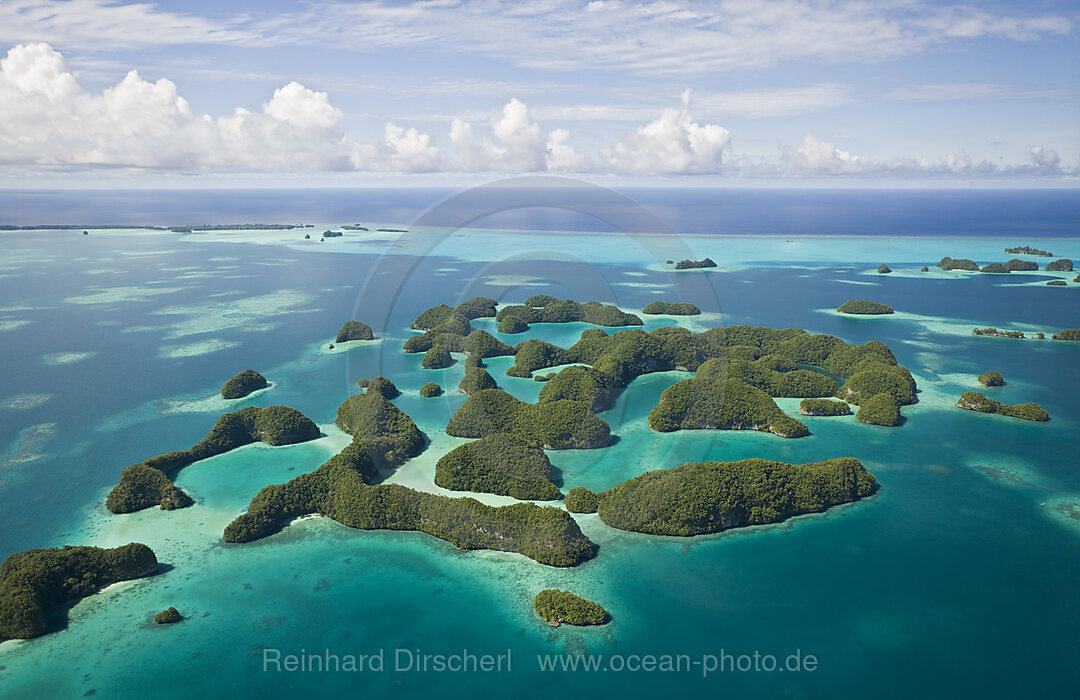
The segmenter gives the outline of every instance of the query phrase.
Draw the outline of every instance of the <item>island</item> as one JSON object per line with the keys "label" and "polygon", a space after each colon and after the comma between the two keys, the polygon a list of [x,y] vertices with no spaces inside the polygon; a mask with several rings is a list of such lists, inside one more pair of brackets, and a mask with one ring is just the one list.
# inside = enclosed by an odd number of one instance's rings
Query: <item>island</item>
{"label": "island", "polygon": [[51,609],[82,599],[113,583],[144,577],[158,572],[158,561],[150,547],[139,543],[130,544],[110,549],[85,546],[70,546],[22,551],[11,555],[0,566],[0,639],[26,639],[42,635],[48,631],[47,612]]}
{"label": "island", "polygon": [[1045,267],[1045,271],[1060,271],[1069,272],[1073,271],[1073,261],[1070,259],[1066,259],[1062,258],[1048,263]]}
{"label": "island", "polygon": [[501,322],[513,316],[528,324],[537,323],[559,323],[582,322],[600,326],[615,327],[642,325],[642,320],[638,316],[621,311],[617,306],[605,305],[594,301],[582,303],[571,300],[560,300],[548,295],[536,295],[525,300],[524,305],[512,305],[503,307],[496,315],[496,320]]}
{"label": "island", "polygon": [[880,315],[893,314],[894,310],[891,306],[876,302],[864,300],[849,300],[841,304],[837,309],[838,312],[846,314],[869,315]]}
{"label": "island", "polygon": [[485,331],[473,329],[469,321],[479,318],[487,318],[496,316],[496,300],[485,297],[476,297],[452,307],[442,304],[425,310],[411,324],[412,329],[425,331],[421,334],[408,338],[403,346],[405,352],[425,352],[438,345],[451,352],[457,352],[484,357],[490,357],[514,354],[514,349]]}
{"label": "island", "polygon": [[675,264],[675,269],[680,270],[695,269],[714,268],[718,265],[710,258],[707,257],[701,260],[695,260],[685,259],[681,260]]}
{"label": "island", "polygon": [[552,465],[543,449],[525,442],[508,433],[495,433],[460,446],[443,456],[436,464],[434,483],[448,490],[498,494],[522,500],[553,500],[561,498],[560,490],[551,480]]}
{"label": "island", "polygon": [[529,324],[518,316],[511,315],[502,320],[497,327],[497,332],[505,334],[518,334],[529,330]]}
{"label": "island", "polygon": [[979,383],[986,387],[997,387],[1004,386],[1005,383],[1002,374],[998,371],[994,370],[990,370],[979,375],[978,380]]}
{"label": "island", "polygon": [[489,374],[485,368],[476,363],[466,363],[464,375],[457,388],[460,392],[470,395],[481,390],[498,388],[495,379]]}
{"label": "island", "polygon": [[452,366],[454,361],[449,350],[442,346],[432,346],[424,355],[421,362],[421,367],[425,369],[440,369]]}
{"label": "island", "polygon": [[1004,252],[1008,254],[1023,254],[1048,257],[1053,257],[1053,254],[1047,251],[1025,245],[1011,248],[1004,249]]}
{"label": "island", "polygon": [[944,257],[935,265],[947,271],[950,270],[979,271],[979,265],[970,259],[954,259],[950,257]]}
{"label": "island", "polygon": [[566,591],[551,589],[546,589],[537,594],[534,600],[534,609],[540,617],[554,627],[564,624],[583,626],[604,624],[608,619],[607,611],[600,605]]}
{"label": "island", "polygon": [[980,270],[981,273],[989,273],[1006,274],[1011,272],[1011,268],[1004,264],[995,262],[996,263],[990,263],[984,266]]}
{"label": "island", "polygon": [[797,515],[823,511],[833,506],[856,501],[878,491],[877,481],[856,458],[836,458],[800,465],[753,458],[729,462],[687,463],[671,469],[650,471],[596,495],[597,511],[602,522],[618,529],[654,535],[689,536],[715,533],[732,528],[775,523]]}
{"label": "island", "polygon": [[348,224],[340,227],[344,230],[355,231],[369,231],[369,228],[363,226],[358,224],[353,225]]}
{"label": "island", "polygon": [[820,398],[807,398],[800,401],[800,414],[808,416],[836,416],[851,415],[852,412],[850,406],[847,402]]}
{"label": "island", "polygon": [[192,448],[159,455],[123,469],[119,482],[108,495],[106,506],[112,513],[130,513],[156,505],[165,511],[185,507],[194,503],[189,496],[173,484],[172,479],[182,468],[199,460],[218,455],[254,442],[264,442],[271,445],[287,445],[318,438],[321,432],[312,421],[295,409],[283,406],[249,407],[221,416],[206,437]]}
{"label": "island", "polygon": [[1067,286],[1067,282],[1064,280],[1053,280],[1046,282],[1046,286],[1059,286],[1063,287]]}
{"label": "island", "polygon": [[988,398],[984,394],[976,392],[964,392],[956,404],[958,408],[984,413],[997,414],[1032,421],[1044,422],[1050,419],[1049,415],[1038,403],[1007,405]]}
{"label": "island", "polygon": [[1021,339],[1025,338],[1024,332],[1019,331],[1000,330],[994,327],[989,327],[987,328],[975,328],[972,330],[972,334],[978,336],[1003,337],[1008,338]]}
{"label": "island", "polygon": [[221,388],[221,396],[225,399],[234,399],[243,398],[256,391],[265,388],[269,385],[265,377],[260,373],[253,369],[247,369],[230,378]]}
{"label": "island", "polygon": [[892,272],[888,265],[884,263],[878,266],[877,271],[880,274],[887,274]]}
{"label": "island", "polygon": [[1075,329],[1064,329],[1053,333],[1052,338],[1053,340],[1057,340],[1080,341],[1080,328]]}
{"label": "island", "polygon": [[421,386],[419,392],[422,397],[431,398],[440,396],[443,392],[441,387],[438,383],[430,382]]}
{"label": "island", "polygon": [[864,423],[888,427],[893,427],[901,424],[901,415],[899,409],[899,404],[892,394],[883,392],[874,395],[863,401],[855,415],[857,420]]}
{"label": "island", "polygon": [[644,307],[642,313],[650,315],[688,316],[701,314],[701,311],[695,304],[683,302],[681,303],[672,303],[660,301],[654,301]]}
{"label": "island", "polygon": [[920,272],[924,272],[924,273],[929,271],[929,267],[927,265],[923,265],[920,269]]}
{"label": "island", "polygon": [[156,614],[153,619],[156,624],[171,624],[179,622],[183,619],[178,610],[174,607],[171,607]]}
{"label": "island", "polygon": [[322,233],[323,238],[331,238],[342,237],[343,235],[342,231],[337,231],[327,230]]}
{"label": "island", "polygon": [[1004,263],[1004,267],[1011,271],[1021,271],[1025,272],[1038,270],[1038,264],[1033,261],[1029,261],[1013,258]]}
{"label": "island", "polygon": [[374,340],[375,337],[370,326],[359,321],[351,320],[344,324],[337,335],[334,342],[338,343],[361,340],[366,341]]}
{"label": "island", "polygon": [[382,376],[378,376],[372,379],[361,378],[356,384],[361,388],[367,389],[368,391],[377,393],[388,399],[394,399],[401,395],[401,393],[390,379]]}
{"label": "island", "polygon": [[447,434],[456,437],[479,438],[498,433],[510,433],[529,444],[547,449],[588,449],[604,447],[610,443],[610,426],[591,411],[584,402],[564,399],[543,401],[533,404],[522,402],[500,389],[488,388],[471,393],[465,403],[451,416],[446,429]]}
{"label": "island", "polygon": [[575,487],[570,490],[564,499],[563,504],[567,511],[573,513],[585,514],[596,513],[599,505],[599,495],[583,487]]}
{"label": "island", "polygon": [[350,397],[339,410],[339,426],[354,436],[351,444],[314,471],[283,484],[264,487],[252,500],[247,511],[227,526],[222,537],[228,543],[250,542],[275,533],[291,519],[316,512],[352,528],[421,531],[447,541],[462,549],[488,549],[521,553],[543,564],[562,567],[575,565],[595,556],[596,547],[581,531],[571,516],[561,509],[525,503],[499,507],[488,506],[471,498],[452,498],[419,491],[396,484],[371,484],[380,469],[371,455],[383,460],[387,467],[396,466],[423,449],[423,437],[411,419],[370,387],[366,395]]}

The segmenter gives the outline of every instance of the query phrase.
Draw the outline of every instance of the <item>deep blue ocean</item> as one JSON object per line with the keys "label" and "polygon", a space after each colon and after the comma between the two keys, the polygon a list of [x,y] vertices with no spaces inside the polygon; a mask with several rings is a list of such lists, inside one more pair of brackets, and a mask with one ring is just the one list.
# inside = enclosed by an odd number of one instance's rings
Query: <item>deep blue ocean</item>
{"label": "deep blue ocean", "polygon": [[[908,191],[639,189],[620,192],[396,189],[0,192],[0,225],[153,225],[312,223],[309,229],[181,234],[146,230],[0,230],[0,558],[22,549],[69,544],[148,543],[167,567],[158,576],[113,587],[53,615],[54,632],[34,640],[0,643],[0,697],[292,697],[322,694],[369,696],[649,697],[674,693],[751,698],[1069,697],[1080,682],[1080,449],[1080,343],[1048,340],[1053,331],[1080,326],[1080,286],[1075,273],[949,274],[933,266],[942,256],[1004,262],[1003,247],[1030,244],[1080,262],[1080,191]],[[561,487],[600,490],[647,471],[694,461],[760,457],[800,463],[843,455],[861,458],[882,486],[872,499],[776,525],[692,538],[654,537],[612,530],[592,515],[577,519],[600,549],[597,558],[573,569],[556,569],[500,552],[467,552],[420,533],[355,531],[321,518],[307,518],[258,543],[227,547],[220,533],[262,487],[316,468],[343,445],[329,424],[360,377],[387,375],[405,392],[396,402],[428,436],[432,444],[390,479],[431,491],[434,463],[461,440],[445,435],[445,423],[466,398],[454,390],[463,369],[422,370],[419,356],[401,352],[410,321],[426,307],[482,295],[513,304],[539,292],[639,310],[653,300],[691,301],[707,312],[700,317],[648,317],[645,327],[749,324],[833,334],[852,344],[881,339],[914,374],[921,393],[899,428],[881,428],[845,418],[804,418],[813,435],[795,440],[742,431],[650,432],[645,419],[663,391],[684,373],[661,373],[636,379],[604,417],[620,440],[601,451],[549,451]],[[176,481],[197,499],[190,509],[111,515],[103,500],[126,465],[198,442],[226,409],[275,404],[291,405],[324,427],[326,439],[289,448],[251,446],[187,467]],[[572,590],[607,607],[613,621],[597,629],[550,628],[530,608],[534,594],[551,587]],[[358,673],[280,672],[264,666],[267,651],[385,656],[385,668]],[[395,654],[452,654],[511,654],[512,668],[504,673],[395,670]],[[963,391],[982,391],[1004,403],[1039,402],[1053,418],[1043,425],[953,408]],[[705,670],[709,662],[755,655],[815,657],[813,671]],[[224,379],[249,366],[268,376],[273,387],[233,405],[214,397]],[[330,352],[326,345],[345,320],[370,322],[380,340]],[[487,362],[501,389],[534,402],[540,383],[506,376],[507,358]],[[830,311],[849,298],[892,304],[894,316],[852,319]],[[607,671],[543,671],[538,655],[596,658]],[[588,325],[537,324],[525,336],[569,346]],[[648,656],[686,656],[686,671],[630,670]],[[719,268],[674,274],[664,259],[710,256]],[[1025,341],[971,336],[974,326],[1023,329]],[[148,623],[155,611],[180,608],[186,621],[165,629]],[[1002,371],[1007,386],[983,390],[974,378],[988,368]],[[345,224],[371,228],[320,243],[321,231]],[[416,390],[430,380],[450,389],[444,397],[423,400]],[[783,411],[798,414],[798,400],[780,400]]]}

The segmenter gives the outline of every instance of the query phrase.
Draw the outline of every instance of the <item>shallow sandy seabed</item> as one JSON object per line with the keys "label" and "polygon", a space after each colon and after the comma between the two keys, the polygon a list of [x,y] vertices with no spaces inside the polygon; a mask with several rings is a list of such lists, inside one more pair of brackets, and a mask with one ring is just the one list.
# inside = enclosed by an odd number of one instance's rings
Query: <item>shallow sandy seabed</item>
{"label": "shallow sandy seabed", "polygon": [[14,330],[18,328],[32,323],[32,321],[24,320],[0,320],[0,332]]}
{"label": "shallow sandy seabed", "polygon": [[263,319],[287,313],[307,313],[315,310],[296,308],[305,305],[316,299],[315,295],[296,290],[281,290],[267,294],[232,300],[223,300],[200,304],[191,304],[165,307],[152,313],[159,315],[188,316],[188,319],[171,324],[167,338],[179,338],[187,336],[250,326]]}
{"label": "shallow sandy seabed", "polygon": [[42,359],[43,364],[50,365],[66,365],[84,361],[99,354],[95,352],[77,352],[61,352],[44,355]]}
{"label": "shallow sandy seabed", "polygon": [[40,445],[54,437],[58,431],[57,423],[44,423],[29,427],[21,431],[8,454],[0,459],[0,469],[13,467],[43,458],[45,454],[37,451]]}
{"label": "shallow sandy seabed", "polygon": [[25,394],[14,396],[1,403],[0,407],[11,410],[27,410],[39,407],[49,401],[54,396],[50,394]]}
{"label": "shallow sandy seabed", "polygon": [[240,342],[217,339],[211,339],[188,344],[163,346],[158,349],[158,356],[165,359],[199,356],[234,347],[239,346]]}
{"label": "shallow sandy seabed", "polygon": [[68,303],[83,304],[105,304],[121,302],[142,302],[149,301],[151,297],[183,291],[188,287],[149,288],[145,286],[124,286],[111,288],[91,287],[87,289],[93,293],[87,295],[68,297],[63,300]]}

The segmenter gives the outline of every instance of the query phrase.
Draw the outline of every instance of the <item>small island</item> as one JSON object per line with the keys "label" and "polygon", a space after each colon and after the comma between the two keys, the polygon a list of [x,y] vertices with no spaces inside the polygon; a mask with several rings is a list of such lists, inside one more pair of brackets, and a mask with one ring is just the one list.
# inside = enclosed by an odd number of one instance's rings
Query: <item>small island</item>
{"label": "small island", "polygon": [[975,328],[972,330],[972,334],[978,336],[1003,337],[1006,338],[1021,339],[1025,338],[1024,332],[1019,331],[1000,330],[994,327],[989,327],[987,328]]}
{"label": "small island", "polygon": [[1045,271],[1058,271],[1069,272],[1073,271],[1073,261],[1070,259],[1066,259],[1062,258],[1048,263],[1045,267]]}
{"label": "small island", "polygon": [[260,373],[253,369],[247,369],[230,378],[221,388],[221,396],[225,399],[236,399],[243,398],[256,391],[265,388],[269,385],[265,377]]}
{"label": "small island", "polygon": [[361,340],[366,341],[374,340],[375,337],[370,326],[359,321],[351,320],[344,324],[337,335],[334,342],[338,343]]}
{"label": "small island", "polygon": [[894,310],[891,306],[876,302],[864,300],[850,300],[845,302],[837,308],[838,312],[846,314],[869,315],[880,315],[893,314]]}
{"label": "small island", "polygon": [[580,487],[575,487],[570,490],[564,499],[563,503],[568,512],[584,514],[596,513],[598,509],[600,499],[599,495],[586,488]]}
{"label": "small island", "polygon": [[327,230],[322,233],[323,238],[331,238],[342,237],[343,235],[342,231],[337,231]]}
{"label": "small island", "polygon": [[847,402],[829,399],[813,398],[803,399],[800,403],[800,414],[807,416],[836,416],[851,415],[852,412],[850,406]]}
{"label": "small island", "polygon": [[1005,383],[1002,374],[998,371],[994,370],[990,370],[979,375],[978,380],[979,383],[986,387],[997,387],[1004,386]]}
{"label": "small island", "polygon": [[901,423],[901,416],[896,398],[891,394],[883,392],[872,396],[862,402],[856,414],[856,419],[864,423],[889,427],[895,427]]}
{"label": "small island", "polygon": [[877,271],[880,274],[887,274],[892,272],[888,265],[884,263],[878,266]]}
{"label": "small island", "polygon": [[446,429],[447,434],[456,437],[480,438],[497,433],[510,433],[529,444],[549,449],[587,449],[605,447],[610,443],[610,426],[593,413],[584,402],[562,399],[532,404],[523,402],[500,389],[488,388],[471,393],[467,401],[451,417]]}
{"label": "small island", "polygon": [[155,623],[160,625],[169,624],[173,624],[181,621],[183,617],[175,607],[171,607],[158,613],[153,618]]}
{"label": "small island", "polygon": [[621,311],[617,306],[605,305],[595,301],[582,303],[571,300],[560,300],[548,295],[536,295],[525,300],[523,305],[504,306],[496,315],[496,320],[502,322],[514,315],[526,324],[539,323],[559,323],[582,322],[600,326],[617,327],[636,325],[642,325],[642,320],[638,316]]}
{"label": "small island", "polygon": [[1038,403],[1007,405],[988,398],[984,394],[976,392],[964,392],[956,404],[958,408],[984,413],[998,414],[1030,421],[1046,422],[1050,419],[1049,414]]}
{"label": "small island", "polygon": [[440,396],[443,392],[441,387],[438,383],[430,382],[421,386],[419,392],[422,397],[431,398]]}
{"label": "small island", "polygon": [[1063,280],[1053,280],[1046,282],[1046,286],[1059,286],[1063,287],[1067,286],[1067,282]]}
{"label": "small island", "polygon": [[1013,258],[1003,264],[1010,271],[1020,271],[1025,272],[1038,270],[1038,264],[1033,261],[1029,261]]}
{"label": "small island", "polygon": [[454,361],[449,350],[441,346],[435,346],[427,350],[421,361],[421,367],[425,369],[440,369],[452,366]]}
{"label": "small island", "polygon": [[681,260],[675,264],[675,269],[680,270],[697,269],[714,268],[718,265],[710,258],[707,257],[701,260],[695,260],[685,259]]}
{"label": "small island", "polygon": [[990,263],[984,266],[980,270],[980,272],[985,273],[1007,274],[1011,272],[1011,268],[1004,264],[995,262],[996,263]]}
{"label": "small island", "polygon": [[465,367],[465,373],[457,388],[460,392],[470,395],[476,392],[486,389],[496,389],[498,386],[495,380],[485,368],[475,363],[467,363]]}
{"label": "small island", "polygon": [[1053,254],[1047,251],[1025,245],[1011,248],[1004,249],[1004,252],[1008,254],[1022,254],[1049,257],[1053,257]]}
{"label": "small island", "polygon": [[935,265],[947,271],[952,270],[977,271],[981,268],[972,260],[963,258],[959,259],[954,259],[950,257],[944,257]]}
{"label": "small island", "polygon": [[542,448],[524,442],[509,434],[497,433],[460,446],[443,456],[437,463],[434,480],[436,485],[451,490],[505,495],[521,500],[554,500],[562,497],[559,489],[551,480],[551,462]]}
{"label": "small island", "polygon": [[1052,335],[1052,339],[1055,340],[1080,341],[1080,328],[1075,329],[1064,329],[1056,332]]}
{"label": "small island", "polygon": [[696,305],[689,303],[672,303],[660,301],[654,301],[644,307],[642,313],[650,315],[688,316],[701,314],[701,310]]}
{"label": "small island", "polygon": [[33,549],[12,554],[0,566],[0,641],[7,639],[26,639],[42,635],[48,631],[47,612],[53,608],[82,599],[113,583],[147,576],[158,572],[158,561],[153,551],[144,544],[132,543],[111,549],[85,546],[67,546],[60,548]]}
{"label": "small island", "polygon": [[505,334],[518,334],[529,330],[529,324],[518,316],[511,315],[503,319],[497,327],[497,332]]}
{"label": "small island", "polygon": [[548,589],[540,592],[534,599],[534,609],[541,618],[552,626],[557,627],[561,624],[567,624],[580,626],[604,624],[608,619],[608,614],[604,608],[593,602],[566,591]]}

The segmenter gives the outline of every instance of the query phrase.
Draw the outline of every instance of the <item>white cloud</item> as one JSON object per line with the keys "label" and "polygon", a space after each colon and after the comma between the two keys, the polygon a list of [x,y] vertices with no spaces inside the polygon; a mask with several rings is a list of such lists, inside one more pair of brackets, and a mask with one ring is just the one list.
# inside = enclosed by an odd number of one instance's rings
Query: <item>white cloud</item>
{"label": "white cloud", "polygon": [[711,173],[720,171],[722,154],[729,144],[731,134],[724,127],[712,124],[703,126],[693,121],[690,112],[690,90],[683,93],[681,107],[665,109],[659,117],[640,127],[612,148],[604,150],[601,157],[612,171],[633,174],[668,174]]}
{"label": "white cloud", "polygon": [[994,83],[929,83],[917,85],[893,88],[886,91],[883,96],[887,99],[900,101],[919,102],[952,101],[969,101],[982,99],[1009,100],[1040,99],[1065,95],[1067,91],[1056,89],[1036,89],[1025,86]]}
{"label": "white cloud", "polygon": [[470,169],[482,171],[525,172],[544,170],[546,166],[546,144],[541,134],[539,125],[530,116],[527,105],[513,97],[489,123],[496,142],[478,139],[475,135],[471,123],[456,118],[452,123],[449,136],[465,163]]}

